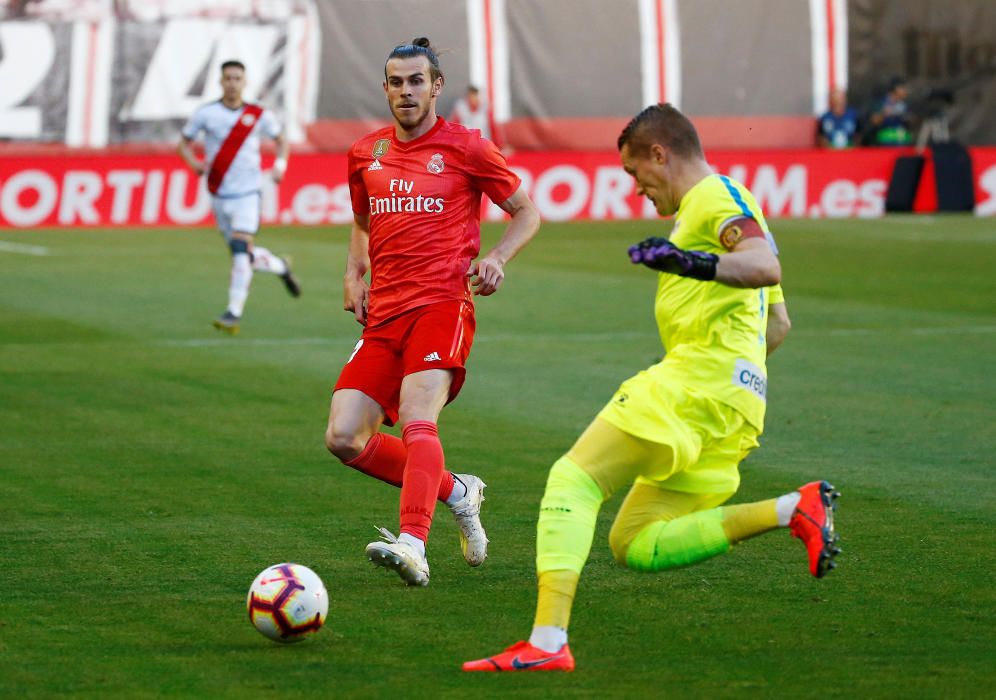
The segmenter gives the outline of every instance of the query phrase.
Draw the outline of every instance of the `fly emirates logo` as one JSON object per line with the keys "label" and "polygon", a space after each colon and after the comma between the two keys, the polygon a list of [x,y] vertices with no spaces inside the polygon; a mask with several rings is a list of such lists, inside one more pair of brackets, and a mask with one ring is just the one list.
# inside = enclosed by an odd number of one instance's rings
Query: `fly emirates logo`
{"label": "fly emirates logo", "polygon": [[426,197],[422,195],[413,196],[414,181],[402,179],[390,179],[390,196],[386,197],[369,196],[370,216],[391,213],[443,213],[445,203],[443,197]]}

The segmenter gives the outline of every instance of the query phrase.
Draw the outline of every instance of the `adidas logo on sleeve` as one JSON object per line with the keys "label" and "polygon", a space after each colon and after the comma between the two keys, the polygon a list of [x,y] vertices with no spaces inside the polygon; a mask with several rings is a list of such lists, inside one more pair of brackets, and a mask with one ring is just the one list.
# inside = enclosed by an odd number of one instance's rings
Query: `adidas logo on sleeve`
{"label": "adidas logo on sleeve", "polygon": [[432,352],[424,357],[424,361],[426,362],[441,361],[441,358],[438,352]]}

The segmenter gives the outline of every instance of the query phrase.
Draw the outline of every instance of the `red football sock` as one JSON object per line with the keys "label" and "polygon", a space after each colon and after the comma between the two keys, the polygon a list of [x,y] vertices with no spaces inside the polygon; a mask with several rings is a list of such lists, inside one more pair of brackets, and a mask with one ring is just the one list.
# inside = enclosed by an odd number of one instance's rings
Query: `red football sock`
{"label": "red football sock", "polygon": [[357,457],[344,463],[363,473],[395,486],[401,486],[407,452],[401,440],[389,434],[378,432],[369,439],[362,452]]}
{"label": "red football sock", "polygon": [[432,520],[436,499],[439,493],[444,471],[444,456],[436,424],[429,421],[412,421],[403,428],[403,439],[408,456],[405,468],[400,501],[400,516],[401,532],[410,534],[424,541],[427,539]]}
{"label": "red football sock", "polygon": [[[402,485],[407,452],[402,440],[390,434],[378,432],[370,438],[360,455],[345,463],[363,473],[398,487]],[[454,476],[448,471],[444,470],[437,496],[438,500],[445,501],[452,493],[454,485]]]}

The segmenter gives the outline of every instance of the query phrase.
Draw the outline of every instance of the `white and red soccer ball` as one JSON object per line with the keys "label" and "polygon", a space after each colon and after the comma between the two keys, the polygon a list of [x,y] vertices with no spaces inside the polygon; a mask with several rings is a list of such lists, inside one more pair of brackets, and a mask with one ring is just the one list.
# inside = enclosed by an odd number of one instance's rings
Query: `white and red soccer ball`
{"label": "white and red soccer ball", "polygon": [[247,608],[250,620],[259,632],[276,642],[287,643],[298,642],[318,631],[324,623],[328,610],[328,596],[324,585],[319,577],[310,569],[299,564],[281,563],[270,567],[261,572],[252,583],[247,599]]}

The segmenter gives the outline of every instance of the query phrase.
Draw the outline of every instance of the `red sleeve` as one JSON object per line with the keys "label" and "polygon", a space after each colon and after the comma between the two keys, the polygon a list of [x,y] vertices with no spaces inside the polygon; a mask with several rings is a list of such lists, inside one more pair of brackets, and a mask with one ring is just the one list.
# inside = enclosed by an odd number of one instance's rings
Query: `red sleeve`
{"label": "red sleeve", "polygon": [[350,194],[352,205],[352,209],[355,215],[363,216],[369,214],[369,200],[363,177],[363,172],[362,165],[355,156],[355,148],[351,148],[348,155],[347,162],[347,171]]}
{"label": "red sleeve", "polygon": [[756,220],[750,217],[737,217],[724,223],[719,232],[719,242],[727,251],[732,251],[738,243],[747,238],[766,238],[765,234]]}
{"label": "red sleeve", "polygon": [[473,181],[480,191],[487,195],[494,203],[501,204],[514,194],[521,184],[521,179],[510,169],[504,156],[492,142],[480,137],[471,140],[468,151],[467,164]]}

